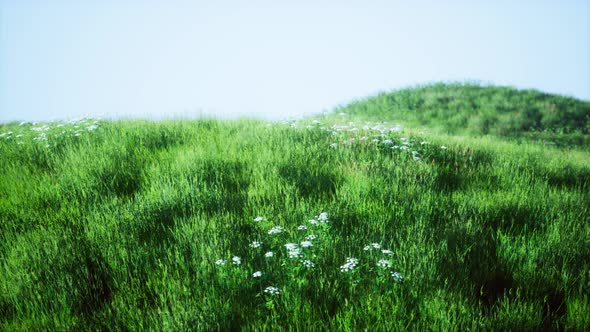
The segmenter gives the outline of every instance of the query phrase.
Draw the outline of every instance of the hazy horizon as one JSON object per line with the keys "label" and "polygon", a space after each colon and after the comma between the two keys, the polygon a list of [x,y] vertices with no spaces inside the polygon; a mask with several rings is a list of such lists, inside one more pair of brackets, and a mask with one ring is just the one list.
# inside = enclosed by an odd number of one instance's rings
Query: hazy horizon
{"label": "hazy horizon", "polygon": [[42,121],[87,116],[160,118],[197,116],[281,118],[324,111],[379,92],[441,81],[471,81],[536,90],[590,100],[590,1],[525,1],[519,2],[419,1],[408,4],[386,1],[329,1],[321,2],[223,1],[217,2],[191,1],[68,1],[0,0],[0,121]]}

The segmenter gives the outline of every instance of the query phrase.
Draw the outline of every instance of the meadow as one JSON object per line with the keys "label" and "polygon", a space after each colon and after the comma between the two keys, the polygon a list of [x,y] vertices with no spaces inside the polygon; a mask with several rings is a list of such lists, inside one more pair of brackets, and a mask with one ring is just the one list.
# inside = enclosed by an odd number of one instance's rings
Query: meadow
{"label": "meadow", "polygon": [[80,119],[47,123],[0,123],[0,329],[7,331],[30,330],[198,330],[328,330],[349,331],[590,330],[590,103],[571,98],[509,88],[456,83],[427,85],[379,94],[342,106],[329,113],[286,121],[193,119],[164,121]]}

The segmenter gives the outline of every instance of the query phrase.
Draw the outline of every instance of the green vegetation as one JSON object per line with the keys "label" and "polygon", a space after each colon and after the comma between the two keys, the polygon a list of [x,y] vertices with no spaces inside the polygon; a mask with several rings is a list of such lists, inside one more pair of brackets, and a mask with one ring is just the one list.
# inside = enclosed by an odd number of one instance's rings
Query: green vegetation
{"label": "green vegetation", "polygon": [[[508,112],[516,120],[523,104],[544,105],[539,93],[491,87],[435,85],[378,96],[315,118],[273,123],[252,120],[128,121],[84,120],[38,124],[0,124],[0,329],[5,330],[337,330],[590,330],[590,156],[588,152],[588,102],[544,95],[546,105],[554,105],[554,120],[544,120],[549,108],[536,107],[541,117],[534,132],[549,135],[542,139],[517,123],[512,126],[501,120]],[[402,104],[385,101],[421,99],[424,106],[443,95],[463,95],[447,102],[435,119],[436,107],[417,106],[401,116]],[[474,119],[498,111],[497,121],[488,126],[487,136]],[[467,119],[464,128],[453,124],[449,111]]]}
{"label": "green vegetation", "polygon": [[509,87],[485,86],[469,83],[460,83],[448,84],[438,83],[381,94],[341,107],[339,111],[357,115],[365,119],[373,120],[377,118],[402,123],[413,126],[427,126],[448,134],[492,135],[538,141],[561,146],[574,145],[590,146],[590,102],[577,100],[573,98],[548,94],[533,90],[520,91]]}

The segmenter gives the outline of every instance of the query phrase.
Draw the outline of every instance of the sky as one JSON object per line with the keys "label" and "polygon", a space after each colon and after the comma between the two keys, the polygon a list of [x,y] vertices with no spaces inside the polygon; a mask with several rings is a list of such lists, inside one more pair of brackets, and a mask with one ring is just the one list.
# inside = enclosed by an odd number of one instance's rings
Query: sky
{"label": "sky", "polygon": [[276,119],[331,110],[337,106],[378,93],[431,82],[476,80],[482,83],[528,88],[590,100],[590,0],[487,1],[483,0],[414,1],[280,0],[267,1],[95,0],[0,0],[0,121],[45,121],[83,116],[159,118],[209,116],[224,118],[249,117]]}

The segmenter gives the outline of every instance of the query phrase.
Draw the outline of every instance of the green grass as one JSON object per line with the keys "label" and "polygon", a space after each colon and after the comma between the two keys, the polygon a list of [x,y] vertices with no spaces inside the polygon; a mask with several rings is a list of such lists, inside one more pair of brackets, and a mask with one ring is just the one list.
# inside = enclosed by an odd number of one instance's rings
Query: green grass
{"label": "green grass", "polygon": [[[587,135],[587,121],[550,135],[560,143],[556,145],[525,134],[479,133],[471,126],[452,132],[411,119],[404,120],[368,103],[361,115],[360,103],[314,119],[272,123],[251,120],[119,121],[87,120],[41,124],[0,124],[0,183],[0,330],[323,330],[590,330],[590,157],[587,146],[572,138]],[[493,96],[496,88],[469,87]],[[566,102],[585,108],[588,103],[565,98]],[[264,291],[270,286],[278,288],[278,295]],[[298,245],[296,250],[285,247],[288,242]],[[346,265],[348,258],[356,258],[359,262]],[[528,92],[510,91],[512,97]],[[280,225],[284,231],[269,234]],[[397,121],[408,126],[396,129]],[[453,84],[447,93],[457,93]]]}
{"label": "green grass", "polygon": [[381,93],[341,107],[337,111],[351,114],[371,121],[376,119],[394,121],[413,126],[427,126],[440,132],[454,134],[467,134],[472,136],[491,135],[505,137],[518,141],[536,141],[546,144],[557,145],[561,147],[574,145],[590,147],[590,102],[563,96],[547,94],[534,90],[517,90],[511,87],[485,86],[468,82],[466,83],[438,83],[413,87],[386,93]]}

